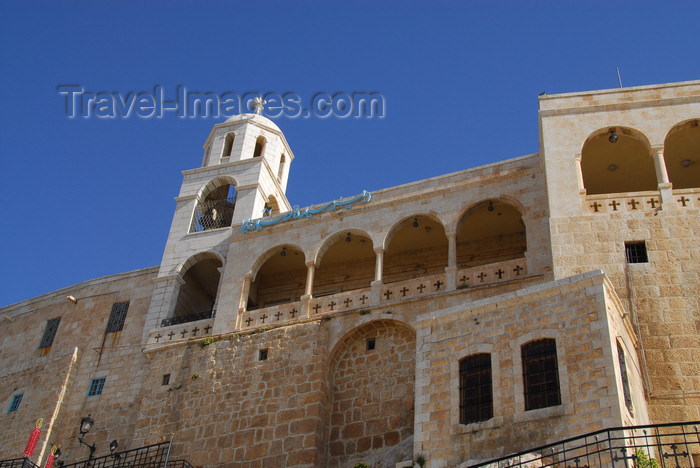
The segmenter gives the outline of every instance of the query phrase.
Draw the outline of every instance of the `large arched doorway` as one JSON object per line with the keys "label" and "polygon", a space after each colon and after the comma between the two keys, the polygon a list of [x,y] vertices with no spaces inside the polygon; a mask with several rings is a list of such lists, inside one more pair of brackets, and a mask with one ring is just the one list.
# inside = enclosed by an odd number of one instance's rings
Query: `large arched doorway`
{"label": "large arched doorway", "polygon": [[346,334],[331,353],[329,369],[329,378],[331,401],[331,413],[328,444],[330,467],[348,467],[360,460],[371,466],[393,466],[397,463],[411,458],[414,422],[415,338],[415,332],[403,323],[389,320],[368,322]]}

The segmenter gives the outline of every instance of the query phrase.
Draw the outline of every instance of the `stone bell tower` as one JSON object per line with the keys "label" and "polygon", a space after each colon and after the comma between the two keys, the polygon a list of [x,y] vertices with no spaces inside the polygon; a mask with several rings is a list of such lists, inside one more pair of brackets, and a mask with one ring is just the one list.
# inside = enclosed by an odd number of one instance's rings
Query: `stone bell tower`
{"label": "stone bell tower", "polygon": [[[265,102],[256,102],[256,113],[240,114],[214,126],[204,144],[204,155],[201,167],[183,171],[183,179],[170,231],[161,264],[144,332],[145,341],[150,330],[173,321],[180,323],[215,313],[218,296],[218,284],[228,252],[227,238],[244,221],[291,210],[285,194],[290,166],[294,156],[283,134],[277,125],[258,113]],[[193,289],[186,284],[192,275],[196,276],[190,283],[205,286]]]}

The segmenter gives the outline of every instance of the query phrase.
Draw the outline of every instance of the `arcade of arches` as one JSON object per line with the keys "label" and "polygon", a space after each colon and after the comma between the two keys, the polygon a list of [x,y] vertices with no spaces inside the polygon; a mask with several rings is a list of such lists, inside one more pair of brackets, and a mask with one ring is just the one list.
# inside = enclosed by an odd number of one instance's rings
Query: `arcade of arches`
{"label": "arcade of arches", "polygon": [[319,250],[316,261],[308,259],[298,247],[287,245],[272,249],[257,262],[260,266],[251,279],[247,300],[247,310],[253,310],[301,300],[303,295],[318,297],[370,287],[376,282],[387,284],[443,273],[449,267],[464,268],[495,263],[524,257],[527,249],[526,229],[520,211],[503,200],[486,200],[475,205],[464,213],[451,240],[441,222],[432,216],[420,214],[406,218],[395,225],[389,232],[386,251],[373,245],[372,239],[362,231],[348,231],[340,232],[329,238]]}

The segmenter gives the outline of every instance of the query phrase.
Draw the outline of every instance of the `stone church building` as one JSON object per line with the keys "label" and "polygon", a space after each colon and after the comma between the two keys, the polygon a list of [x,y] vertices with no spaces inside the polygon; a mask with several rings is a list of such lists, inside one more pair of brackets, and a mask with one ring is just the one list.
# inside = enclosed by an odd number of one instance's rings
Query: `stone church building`
{"label": "stone church building", "polygon": [[[700,81],[543,96],[539,98],[540,152],[306,208],[292,207],[285,195],[294,155],[278,125],[258,114],[242,114],[215,125],[206,139],[201,167],[185,170],[161,265],[95,279],[0,309],[0,460],[19,459],[37,419],[43,418],[42,432],[30,462],[43,467],[54,445],[64,467],[94,457],[80,466],[147,466],[124,462],[129,453],[166,444],[171,466],[217,467],[351,467],[361,461],[372,467],[463,467],[530,450],[530,466],[547,466],[565,443],[546,450],[534,448],[607,429],[636,426],[663,427],[700,421]],[[645,444],[649,456],[669,460],[674,453],[680,466],[700,466],[700,439],[680,450]],[[623,430],[629,447],[641,432]],[[95,423],[89,431],[78,432],[86,417]]]}

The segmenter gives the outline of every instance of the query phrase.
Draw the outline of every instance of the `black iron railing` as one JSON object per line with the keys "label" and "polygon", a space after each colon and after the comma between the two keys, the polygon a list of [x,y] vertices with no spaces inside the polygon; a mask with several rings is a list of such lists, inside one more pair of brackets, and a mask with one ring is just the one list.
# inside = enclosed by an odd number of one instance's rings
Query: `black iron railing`
{"label": "black iron railing", "polygon": [[214,310],[210,311],[182,316],[176,316],[169,318],[161,320],[161,327],[165,327],[173,325],[192,322],[207,319],[213,318],[215,314],[214,314]]}
{"label": "black iron railing", "polygon": [[71,464],[61,465],[64,468],[161,468],[193,468],[186,460],[168,460],[170,452],[171,442],[164,442],[162,443],[116,453]]}
{"label": "black iron railing", "polygon": [[28,458],[18,458],[16,459],[0,460],[0,468],[37,468],[39,467]]}
{"label": "black iron railing", "polygon": [[651,466],[645,465],[644,461],[656,460],[660,468],[690,468],[696,466],[693,456],[700,457],[700,434],[698,430],[700,421],[694,422],[641,426],[620,427],[603,430],[572,438],[470,466],[495,468],[508,467],[550,467],[573,468]]}

